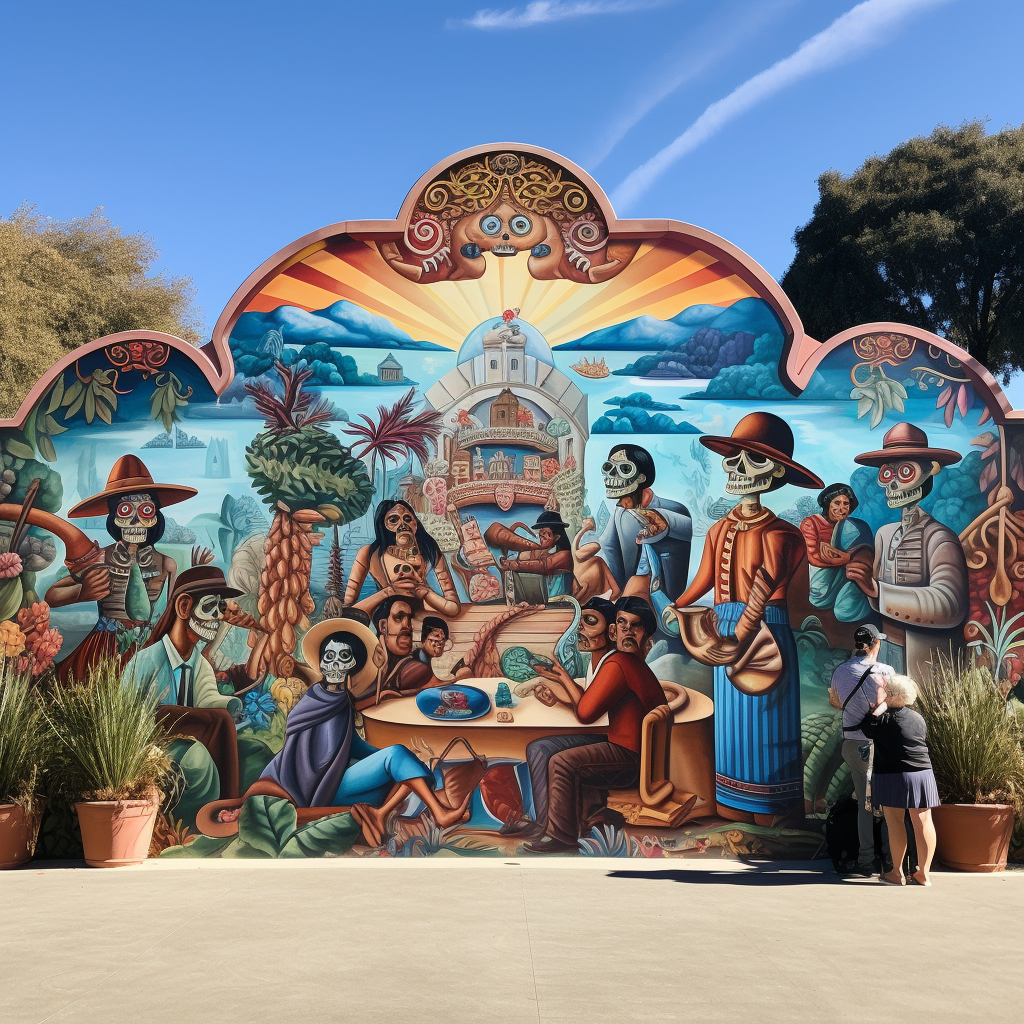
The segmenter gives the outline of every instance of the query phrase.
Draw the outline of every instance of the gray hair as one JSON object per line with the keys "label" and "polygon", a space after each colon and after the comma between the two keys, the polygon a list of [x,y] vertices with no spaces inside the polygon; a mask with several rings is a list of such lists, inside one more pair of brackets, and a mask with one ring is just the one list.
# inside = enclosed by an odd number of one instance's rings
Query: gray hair
{"label": "gray hair", "polygon": [[897,674],[886,681],[885,688],[888,697],[894,698],[904,706],[911,706],[916,702],[918,694],[917,685],[913,679],[906,675]]}

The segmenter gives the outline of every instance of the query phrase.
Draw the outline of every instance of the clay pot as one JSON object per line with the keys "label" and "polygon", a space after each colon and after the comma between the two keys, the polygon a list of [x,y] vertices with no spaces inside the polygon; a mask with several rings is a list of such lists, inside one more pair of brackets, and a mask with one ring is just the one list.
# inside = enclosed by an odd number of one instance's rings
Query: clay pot
{"label": "clay pot", "polygon": [[147,858],[159,804],[155,800],[128,800],[123,801],[81,802],[75,804],[80,825],[85,861],[91,867],[112,867],[141,864]]}
{"label": "clay pot", "polygon": [[0,869],[14,868],[28,862],[32,856],[34,822],[25,815],[24,808],[16,804],[0,804]]}
{"label": "clay pot", "polygon": [[944,865],[961,871],[984,872],[1000,871],[1005,868],[1014,820],[1013,806],[1004,804],[943,804],[932,811],[937,837],[936,856]]}

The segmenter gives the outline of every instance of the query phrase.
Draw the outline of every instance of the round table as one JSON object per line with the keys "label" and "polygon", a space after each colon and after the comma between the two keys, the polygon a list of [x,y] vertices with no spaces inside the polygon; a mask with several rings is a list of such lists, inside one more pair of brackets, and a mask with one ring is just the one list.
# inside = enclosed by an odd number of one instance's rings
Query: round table
{"label": "round table", "polygon": [[[394,698],[362,710],[366,741],[379,748],[395,744],[405,745],[418,754],[426,746],[437,756],[457,735],[466,738],[477,753],[487,756],[525,760],[527,746],[533,739],[560,734],[604,734],[608,728],[607,715],[588,725],[581,724],[570,709],[562,705],[547,707],[531,694],[525,697],[514,696],[515,682],[500,677],[463,679],[444,686],[457,689],[460,684],[473,686],[487,693],[491,699],[491,707],[487,714],[476,719],[447,721],[431,719],[420,712],[413,697]],[[689,702],[676,711],[673,724],[670,775],[677,788],[711,801],[715,795],[713,701],[694,689],[686,688]],[[509,709],[494,708],[494,696],[500,682],[506,682],[513,692],[514,707]],[[496,713],[503,710],[511,711],[512,723],[498,722]]]}

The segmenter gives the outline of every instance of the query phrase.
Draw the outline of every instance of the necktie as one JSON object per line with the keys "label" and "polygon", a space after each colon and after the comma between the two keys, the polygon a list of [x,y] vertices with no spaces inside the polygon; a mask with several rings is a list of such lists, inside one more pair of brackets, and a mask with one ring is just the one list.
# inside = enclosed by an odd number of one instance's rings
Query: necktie
{"label": "necktie", "polygon": [[192,673],[192,667],[186,663],[180,666],[179,673],[179,680],[177,700],[177,706],[188,707],[192,705],[192,695],[191,691]]}

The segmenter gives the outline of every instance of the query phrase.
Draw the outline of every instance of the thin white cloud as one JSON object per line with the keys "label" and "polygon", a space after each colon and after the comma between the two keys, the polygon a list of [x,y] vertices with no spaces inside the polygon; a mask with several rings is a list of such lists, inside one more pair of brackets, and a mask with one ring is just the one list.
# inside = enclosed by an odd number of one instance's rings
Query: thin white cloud
{"label": "thin white cloud", "polygon": [[618,144],[648,113],[685,84],[695,79],[714,66],[744,41],[759,31],[783,9],[791,7],[795,0],[778,0],[774,4],[760,0],[740,12],[730,11],[724,25],[720,19],[694,37],[689,38],[684,50],[673,58],[671,70],[659,78],[623,112],[612,118],[584,163],[588,167],[596,167],[602,163]]}
{"label": "thin white cloud", "polygon": [[690,127],[656,155],[633,171],[612,194],[613,203],[620,209],[632,205],[675,162],[701,145],[730,122],[787,87],[815,74],[848,62],[868,50],[890,41],[892,31],[910,15],[950,0],[866,0],[832,22],[826,29],[804,42],[794,53],[738,86],[732,93],[710,105]]}
{"label": "thin white cloud", "polygon": [[463,20],[449,20],[448,27],[468,27],[483,30],[516,29],[530,28],[539,25],[593,16],[631,13],[665,5],[665,0],[569,0],[565,3],[558,0],[533,0],[521,10],[517,8],[499,9],[479,9],[471,18]]}

